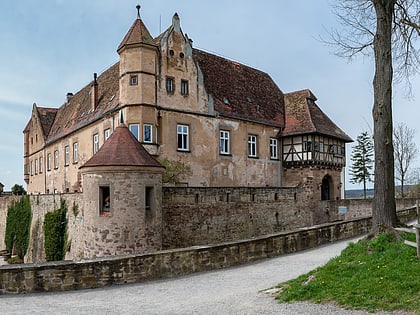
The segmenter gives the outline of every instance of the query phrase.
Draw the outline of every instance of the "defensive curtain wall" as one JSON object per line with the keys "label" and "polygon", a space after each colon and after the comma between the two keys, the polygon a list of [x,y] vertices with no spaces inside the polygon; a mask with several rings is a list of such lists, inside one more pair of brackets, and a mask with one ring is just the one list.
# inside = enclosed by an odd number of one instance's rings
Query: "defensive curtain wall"
{"label": "defensive curtain wall", "polygon": [[[78,261],[65,261],[30,264],[0,266],[0,294],[15,293],[25,293],[49,291],[62,291],[102,287],[107,285],[133,283],[149,280],[182,275],[195,272],[212,270],[227,267],[306,249],[327,243],[360,235],[369,232],[371,225],[371,216],[352,220],[325,224],[307,228],[302,228],[287,232],[282,232],[246,240],[227,242],[215,245],[206,245],[177,249],[158,251],[154,253],[134,254],[100,258]],[[413,215],[416,211],[404,210],[398,213],[405,217]]]}
{"label": "defensive curtain wall", "polygon": [[[292,188],[275,188],[271,187],[257,188],[164,188],[162,195],[162,249],[172,249],[200,245],[215,244],[252,238],[330,222],[355,219],[371,215],[371,200],[362,200],[354,199],[314,202],[304,186]],[[85,233],[87,229],[94,232],[96,223],[90,220],[83,207],[83,195],[79,193],[56,195],[35,195],[30,197],[33,212],[30,243],[25,262],[45,262],[43,225],[45,214],[59,207],[61,198],[65,199],[68,207],[68,231],[69,249],[65,259],[79,260],[101,256],[92,250],[90,255],[84,256],[76,251],[79,244],[94,243],[111,250],[106,255],[113,255],[112,249],[119,244],[126,242],[127,234],[122,226],[115,224],[120,230],[112,230],[106,235],[91,234],[93,239],[89,239],[89,234]],[[7,207],[16,196],[0,197],[0,250],[5,248],[4,241]],[[403,210],[416,204],[416,199],[397,200],[397,209]],[[122,254],[131,254],[136,251],[128,246]]]}

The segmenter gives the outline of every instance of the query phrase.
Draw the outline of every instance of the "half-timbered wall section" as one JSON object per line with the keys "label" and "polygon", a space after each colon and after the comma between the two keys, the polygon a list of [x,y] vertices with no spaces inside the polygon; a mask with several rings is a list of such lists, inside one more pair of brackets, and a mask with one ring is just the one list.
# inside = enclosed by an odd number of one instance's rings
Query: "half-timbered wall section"
{"label": "half-timbered wall section", "polygon": [[283,158],[285,166],[292,166],[310,164],[337,166],[345,167],[345,142],[340,140],[318,135],[304,135],[300,136],[288,137],[283,139]]}

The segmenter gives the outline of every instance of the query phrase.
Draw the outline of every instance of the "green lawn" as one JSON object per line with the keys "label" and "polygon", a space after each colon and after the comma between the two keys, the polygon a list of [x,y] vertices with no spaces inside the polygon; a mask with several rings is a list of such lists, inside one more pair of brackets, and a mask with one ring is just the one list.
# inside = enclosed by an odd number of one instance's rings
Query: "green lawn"
{"label": "green lawn", "polygon": [[[364,239],[355,244],[351,243],[339,256],[329,261],[326,265],[288,282],[280,284],[281,291],[276,298],[282,302],[288,302],[308,300],[318,303],[330,302],[338,304],[345,308],[372,311],[387,310],[385,311],[400,310],[414,311],[420,315],[420,261],[417,257],[415,248],[404,244],[400,241],[396,241],[392,234],[382,234],[372,240],[368,241]],[[412,238],[412,236],[403,235],[407,238]]]}

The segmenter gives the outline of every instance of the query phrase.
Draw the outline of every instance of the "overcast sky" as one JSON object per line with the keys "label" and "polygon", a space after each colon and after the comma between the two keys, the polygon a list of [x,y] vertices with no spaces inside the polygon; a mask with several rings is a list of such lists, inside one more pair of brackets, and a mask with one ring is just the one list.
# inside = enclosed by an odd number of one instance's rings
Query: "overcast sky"
{"label": "overcast sky", "polygon": [[[339,27],[329,0],[263,0],[259,1],[243,0],[170,1],[156,0],[142,0],[141,5],[141,17],[154,38],[168,27],[175,12],[180,16],[182,31],[192,38],[195,47],[232,59],[267,72],[284,93],[309,88],[318,99],[317,104],[338,126],[354,139],[363,131],[371,133],[372,123],[371,112],[373,101],[372,85],[373,64],[370,58],[360,57],[350,63],[346,60],[335,56],[333,48],[322,43],[318,38],[328,36],[328,30]],[[139,1],[119,0],[44,0],[40,1],[21,0],[17,1],[0,1],[0,43],[0,118],[0,180],[8,191],[16,183],[24,185],[23,176],[23,130],[30,117],[33,102],[42,107],[59,107],[64,103],[67,92],[75,93],[91,81],[94,72],[101,73],[118,60],[116,49],[137,16],[136,6]],[[413,80],[414,98],[407,99],[404,86],[394,86],[394,123],[405,122],[410,128],[417,129],[418,107],[420,96],[420,78]],[[348,183],[347,174],[346,189],[359,188]],[[420,131],[416,132],[416,143],[420,142]],[[348,158],[352,148],[351,143],[347,148]],[[414,166],[420,166],[420,158]]]}

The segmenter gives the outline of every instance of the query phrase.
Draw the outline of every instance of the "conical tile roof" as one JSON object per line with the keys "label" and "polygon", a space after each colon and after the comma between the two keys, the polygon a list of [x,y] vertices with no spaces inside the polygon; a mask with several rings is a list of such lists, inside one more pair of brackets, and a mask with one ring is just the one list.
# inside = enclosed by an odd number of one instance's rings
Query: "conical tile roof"
{"label": "conical tile roof", "polygon": [[111,166],[132,166],[155,167],[163,167],[155,158],[151,156],[125,125],[121,124],[116,128],[108,140],[103,145],[98,152],[87,161],[81,168],[88,167]]}

